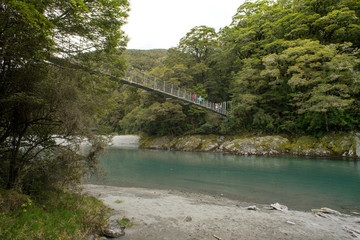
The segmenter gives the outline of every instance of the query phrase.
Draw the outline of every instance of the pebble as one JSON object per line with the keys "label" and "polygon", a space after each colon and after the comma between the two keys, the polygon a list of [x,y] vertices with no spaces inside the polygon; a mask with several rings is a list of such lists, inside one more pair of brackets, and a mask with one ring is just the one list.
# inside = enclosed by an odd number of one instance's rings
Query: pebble
{"label": "pebble", "polygon": [[192,221],[192,217],[190,216],[186,216],[184,220],[185,222],[189,222]]}
{"label": "pebble", "polygon": [[250,206],[249,206],[245,209],[250,210],[256,211],[259,209],[254,205]]}

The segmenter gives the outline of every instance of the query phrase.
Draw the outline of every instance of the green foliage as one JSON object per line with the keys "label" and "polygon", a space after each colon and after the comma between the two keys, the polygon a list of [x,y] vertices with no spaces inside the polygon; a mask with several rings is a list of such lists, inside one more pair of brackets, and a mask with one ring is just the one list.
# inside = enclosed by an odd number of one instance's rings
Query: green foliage
{"label": "green foliage", "polygon": [[168,102],[161,103],[155,102],[148,108],[139,107],[135,108],[132,112],[124,117],[120,122],[120,126],[130,132],[139,132],[144,133],[150,135],[160,135],[175,134],[175,135],[183,133],[185,127],[183,123],[185,116],[180,105],[176,103]]}
{"label": "green foliage", "polygon": [[134,224],[129,218],[123,217],[122,219],[118,220],[117,219],[118,224],[119,224],[127,228],[129,228],[133,226]]}
{"label": "green foliage", "polygon": [[5,190],[0,188],[0,217],[1,215],[2,214],[6,214],[12,211],[14,211],[20,209],[22,205],[27,203],[29,196],[24,194],[19,193],[13,190]]}
{"label": "green foliage", "polygon": [[224,29],[220,38],[227,55],[236,65],[235,70],[236,74],[232,82],[232,120],[227,122],[229,127],[235,130],[244,129],[252,131],[303,133],[317,134],[332,130],[347,130],[358,128],[357,122],[358,110],[353,109],[353,105],[358,106],[358,82],[359,71],[358,37],[353,30],[358,28],[360,22],[358,17],[359,11],[356,1],[298,1],[294,2],[286,1],[274,2],[264,1],[246,2],[240,6],[231,26]]}
{"label": "green foliage", "polygon": [[318,139],[314,137],[310,136],[303,136],[296,140],[296,141],[292,146],[295,150],[300,148],[303,149],[310,149],[316,147],[316,146],[318,143]]}
{"label": "green foliage", "polygon": [[[0,213],[0,238],[3,239],[57,239],[85,239],[89,234],[101,233],[101,228],[106,222],[106,216],[108,209],[104,206],[102,202],[92,197],[65,192],[53,194],[49,192],[47,198],[40,200],[35,200],[30,202],[29,199],[21,206],[15,208],[10,211]],[[0,194],[0,201],[5,199]],[[9,195],[14,196],[14,193],[5,193]],[[4,200],[7,204],[10,198]]]}
{"label": "green foliage", "polygon": [[195,134],[207,134],[216,133],[216,127],[209,123],[204,123],[204,124],[199,127],[200,128],[195,129]]}
{"label": "green foliage", "polygon": [[[126,43],[126,37],[121,30],[127,15],[129,2],[116,0],[98,1],[70,0],[60,1],[51,0],[47,1],[8,0],[1,3],[0,40],[1,57],[0,66],[0,170],[0,186],[28,193],[50,187],[64,187],[78,182],[83,174],[96,168],[96,152],[101,150],[102,141],[90,131],[114,105],[112,94],[117,85],[113,79],[94,73],[95,69],[121,77],[125,66],[119,51]],[[88,155],[84,156],[79,154],[79,147],[85,136],[93,146]]]}
{"label": "green foliage", "polygon": [[[215,123],[208,120],[211,114],[192,106],[182,105],[182,111],[186,117],[175,114],[177,127],[172,131],[166,117],[163,113],[168,108],[163,99],[137,93],[141,103],[123,113],[124,118],[120,121],[121,129],[126,132],[144,132],[148,134],[161,135],[169,134],[218,132],[230,134],[247,132],[299,134],[311,134],[317,136],[333,130],[340,131],[359,129],[360,57],[360,8],[359,0],[304,0],[294,1],[282,0],[276,1],[258,0],[246,2],[239,7],[231,24],[216,32],[213,28],[205,26],[194,26],[180,41],[177,47],[169,49],[166,56],[157,57],[145,61],[149,63],[149,72],[166,81],[180,86],[213,102],[231,101],[231,109],[226,118]],[[145,65],[142,61],[146,58],[141,56],[138,64]],[[133,52],[141,55],[146,52]],[[156,125],[156,121],[163,122]],[[158,55],[149,52],[149,55]]]}
{"label": "green foliage", "polygon": [[191,29],[186,35],[186,36],[181,39],[178,47],[180,51],[190,54],[195,60],[196,63],[200,63],[207,59],[210,55],[217,43],[217,35],[215,29],[204,26],[199,26]]}
{"label": "green foliage", "polygon": [[149,71],[158,66],[163,62],[167,55],[168,50],[164,49],[141,50],[131,49],[127,49],[123,54],[128,63],[130,67],[140,70],[145,71]]}

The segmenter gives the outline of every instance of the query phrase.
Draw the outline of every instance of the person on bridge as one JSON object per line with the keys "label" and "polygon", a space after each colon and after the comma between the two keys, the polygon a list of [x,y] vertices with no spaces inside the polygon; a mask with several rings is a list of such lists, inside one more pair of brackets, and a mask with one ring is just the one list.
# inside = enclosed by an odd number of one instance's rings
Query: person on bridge
{"label": "person on bridge", "polygon": [[193,93],[192,98],[194,102],[196,101],[196,97],[197,97],[195,93]]}
{"label": "person on bridge", "polygon": [[199,96],[198,100],[201,105],[203,98],[200,96]]}

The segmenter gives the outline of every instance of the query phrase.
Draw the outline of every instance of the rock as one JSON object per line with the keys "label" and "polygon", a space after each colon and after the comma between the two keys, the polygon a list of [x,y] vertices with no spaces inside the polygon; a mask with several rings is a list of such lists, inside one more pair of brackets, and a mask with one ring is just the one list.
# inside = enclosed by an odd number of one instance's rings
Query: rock
{"label": "rock", "polygon": [[202,150],[206,152],[208,151],[212,151],[216,150],[219,146],[219,144],[217,143],[214,143],[204,146]]}
{"label": "rock", "polygon": [[270,210],[274,210],[274,208],[269,206],[264,206],[263,209]]}
{"label": "rock", "polygon": [[355,148],[356,153],[355,153],[357,157],[360,157],[360,139],[356,136],[354,140]]}
{"label": "rock", "polygon": [[108,238],[117,238],[125,235],[124,228],[125,230],[125,226],[124,226],[120,224],[115,220],[113,219],[114,220],[110,220],[108,225],[104,226],[103,235],[104,236]]}
{"label": "rock", "polygon": [[185,222],[189,222],[192,221],[192,217],[190,216],[186,216],[184,220]]}
{"label": "rock", "polygon": [[87,240],[95,240],[95,236],[94,235],[90,235],[85,238]]}
{"label": "rock", "polygon": [[288,211],[288,207],[284,205],[278,204],[280,203],[274,203],[276,204],[271,204],[270,207],[271,207],[275,210],[280,210],[278,211],[286,212]]}
{"label": "rock", "polygon": [[285,222],[291,225],[295,225],[295,223],[291,221],[288,220],[288,221]]}
{"label": "rock", "polygon": [[187,151],[198,151],[201,147],[202,143],[202,139],[201,136],[193,135],[195,136],[186,136],[175,138],[174,139],[172,142],[172,148],[176,150]]}
{"label": "rock", "polygon": [[276,155],[285,153],[290,154],[306,156],[329,156],[360,157],[360,133],[337,133],[326,135],[320,139],[310,136],[303,136],[290,141],[287,137],[278,136],[246,137],[235,138],[213,135],[198,135],[175,137],[166,136],[164,137],[156,137],[142,138],[140,145],[141,148],[159,149],[170,149],[182,151],[195,151],[214,152],[229,153],[239,155]]}
{"label": "rock", "polygon": [[359,230],[352,228],[351,228],[347,226],[346,225],[343,229],[347,232],[348,232],[350,233],[352,237],[357,238],[360,236],[360,230]]}
{"label": "rock", "polygon": [[149,147],[149,148],[154,149],[166,149],[166,145],[170,140],[170,138],[166,136],[163,137],[155,138],[151,143]]}
{"label": "rock", "polygon": [[124,236],[125,234],[125,232],[121,229],[106,228],[103,230],[103,234],[105,237],[112,238],[118,238],[116,237]]}
{"label": "rock", "polygon": [[348,156],[353,157],[354,155],[354,153],[352,149],[351,148],[348,152]]}
{"label": "rock", "polygon": [[319,210],[320,212],[330,214],[341,215],[341,213],[335,210],[328,208],[324,207]]}
{"label": "rock", "polygon": [[251,210],[255,211],[260,210],[254,205],[246,207],[246,210]]}
{"label": "rock", "polygon": [[341,213],[335,210],[329,208],[323,207],[325,208],[317,209],[312,209],[313,214],[317,216],[323,217],[325,218],[330,216],[327,214],[342,215]]}

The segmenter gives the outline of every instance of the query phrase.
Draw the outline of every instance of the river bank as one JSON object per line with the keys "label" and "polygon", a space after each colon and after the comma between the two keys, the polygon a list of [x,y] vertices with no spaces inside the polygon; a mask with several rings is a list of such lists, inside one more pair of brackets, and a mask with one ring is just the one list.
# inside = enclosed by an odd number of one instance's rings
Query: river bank
{"label": "river bank", "polygon": [[252,136],[248,137],[238,136],[199,135],[184,136],[176,137],[169,136],[159,137],[141,137],[140,142],[140,148],[151,149],[189,151],[227,153],[241,155],[280,155],[284,154],[302,156],[331,157],[342,157],[354,159],[360,159],[360,132],[351,132],[349,133],[331,133],[322,137],[318,138],[310,136],[304,136],[296,138],[292,138],[278,135],[272,136]]}
{"label": "river bank", "polygon": [[110,220],[128,218],[135,224],[125,230],[126,235],[120,239],[140,240],[179,239],[216,239],[214,235],[224,240],[237,239],[323,239],[360,239],[360,216],[330,215],[326,214],[322,217],[309,212],[269,210],[258,204],[257,211],[245,209],[252,204],[227,199],[220,196],[211,196],[192,193],[187,193],[178,191],[115,187],[100,185],[84,185],[84,192],[101,200],[109,207],[113,209]]}

